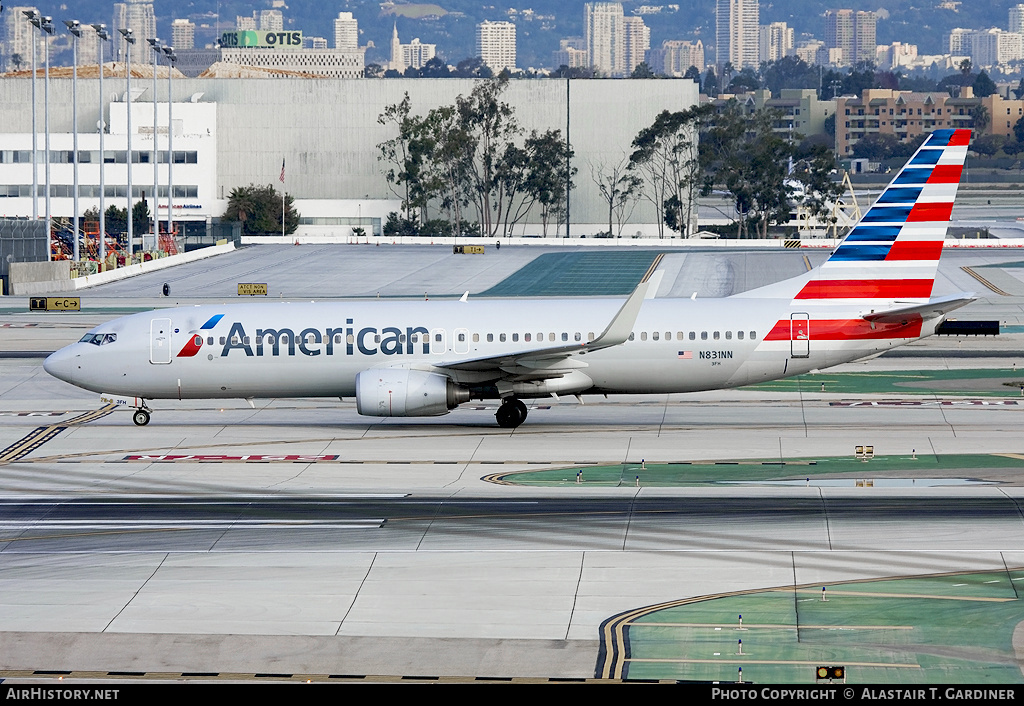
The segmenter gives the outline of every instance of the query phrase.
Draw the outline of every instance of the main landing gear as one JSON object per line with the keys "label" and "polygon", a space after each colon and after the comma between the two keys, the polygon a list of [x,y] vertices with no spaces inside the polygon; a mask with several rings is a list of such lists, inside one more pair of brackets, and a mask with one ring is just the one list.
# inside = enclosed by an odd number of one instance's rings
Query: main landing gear
{"label": "main landing gear", "polygon": [[133,414],[132,418],[135,425],[140,426],[145,426],[150,422],[151,412],[148,408],[144,407],[137,408]]}
{"label": "main landing gear", "polygon": [[524,422],[527,416],[528,411],[526,405],[521,400],[514,398],[505,398],[502,402],[495,415],[498,425],[503,428],[516,428]]}

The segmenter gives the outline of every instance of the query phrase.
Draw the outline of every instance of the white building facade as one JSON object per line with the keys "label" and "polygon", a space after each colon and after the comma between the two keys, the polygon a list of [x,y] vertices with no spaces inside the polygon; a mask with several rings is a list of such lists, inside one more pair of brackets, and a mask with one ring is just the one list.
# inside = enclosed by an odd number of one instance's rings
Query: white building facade
{"label": "white building facade", "polygon": [[602,76],[609,77],[623,76],[625,69],[625,45],[623,9],[621,3],[598,2],[585,4],[585,43],[589,66]]}
{"label": "white building facade", "polygon": [[[151,213],[156,212],[164,224],[168,210],[168,193],[173,193],[173,222],[203,222],[224,212],[224,205],[217,197],[217,106],[210,102],[175,102],[172,108],[173,151],[168,154],[168,107],[165,94],[158,97],[156,130],[152,103],[144,93],[131,106],[132,129],[129,141],[127,103],[122,100],[108,103],[105,118],[109,123],[101,159],[98,132],[86,128],[98,121],[95,101],[90,111],[82,107],[79,112],[78,159],[79,208],[81,213],[100,206],[101,165],[106,207],[128,208],[129,142],[131,153],[132,204],[146,198]],[[32,217],[32,141],[30,132],[0,132],[0,215],[10,217]],[[52,217],[72,217],[74,203],[75,165],[72,160],[73,135],[70,130],[70,115],[63,115],[51,125],[50,201]],[[44,153],[41,145],[37,152],[38,207],[40,217],[44,217],[46,191]],[[52,80],[60,94],[70,91],[70,80]],[[154,184],[154,160],[157,167],[157,176]],[[169,181],[169,171],[173,178],[173,190]]]}
{"label": "white building facade", "polygon": [[516,69],[516,24],[507,21],[497,22],[486,21],[476,25],[476,54],[493,73],[497,74],[506,69],[510,71]]}
{"label": "white building facade", "polygon": [[[173,172],[175,221],[202,223],[222,216],[232,188],[270,184],[279,189],[282,161],[286,162],[285,190],[297,200],[305,231],[345,236],[358,224],[368,233],[377,232],[388,212],[397,210],[397,198],[386,181],[377,146],[395,136],[392,126],[378,124],[377,116],[409,94],[413,113],[419,116],[470,93],[477,82],[467,79],[392,79],[343,81],[322,79],[182,79],[173,80]],[[697,105],[697,86],[691,81],[593,79],[585,81],[526,80],[510,82],[503,96],[526,133],[559,128],[565,136],[567,116],[577,174],[570,202],[572,235],[590,234],[607,229],[607,206],[589,175],[612,167],[631,151],[631,140],[663,110],[680,111]],[[0,78],[0,216],[32,216],[31,81],[26,78]],[[71,79],[51,79],[51,208],[53,217],[72,216],[73,166],[68,160],[72,142]],[[106,205],[127,206],[128,142],[124,79],[106,79],[104,84],[106,120],[110,126],[105,142]],[[98,81],[79,78],[79,151],[87,156],[79,171],[81,210],[99,206]],[[132,107],[132,181],[135,198],[153,199],[153,110],[150,81],[133,81],[133,91],[141,91]],[[161,220],[166,217],[167,81],[159,82],[156,141]],[[641,200],[623,233],[657,234],[656,212]],[[541,234],[540,214],[531,213],[515,233]],[[41,148],[38,157],[40,196],[45,191]]]}
{"label": "white building facade", "polygon": [[336,49],[346,51],[354,51],[358,50],[358,23],[351,12],[339,12],[338,16],[334,21],[334,45]]}
{"label": "white building facade", "polygon": [[758,0],[716,0],[716,47],[717,55],[716,62],[719,68],[719,74],[726,63],[731,63],[736,72],[745,67],[757,68],[759,60],[760,41],[759,8]]}

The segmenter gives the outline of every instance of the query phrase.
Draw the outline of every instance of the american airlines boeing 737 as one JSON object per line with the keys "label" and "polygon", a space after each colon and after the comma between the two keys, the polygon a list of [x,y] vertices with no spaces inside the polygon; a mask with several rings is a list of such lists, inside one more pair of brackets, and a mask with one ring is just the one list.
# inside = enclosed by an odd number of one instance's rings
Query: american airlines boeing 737
{"label": "american airlines boeing 737", "polygon": [[736,387],[800,374],[873,355],[934,333],[947,313],[972,301],[971,293],[932,297],[935,276],[970,137],[969,129],[934,131],[824,264],[795,278],[720,299],[652,298],[659,276],[647,276],[627,299],[476,300],[315,303],[252,303],[165,309],[136,314],[102,324],[46,359],[44,369],[61,380],[111,397],[134,409],[134,423],[145,426],[151,418],[147,400],[279,397],[355,397],[359,414],[380,417],[438,416],[472,399],[501,399],[496,418],[500,427],[517,427],[527,418],[526,400],[561,395],[675,393]]}

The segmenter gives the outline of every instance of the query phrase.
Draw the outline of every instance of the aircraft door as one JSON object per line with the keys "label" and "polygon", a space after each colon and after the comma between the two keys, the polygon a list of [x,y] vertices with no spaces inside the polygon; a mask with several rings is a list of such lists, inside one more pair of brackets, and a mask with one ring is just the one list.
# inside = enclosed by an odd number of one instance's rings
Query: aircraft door
{"label": "aircraft door", "polygon": [[153,364],[171,364],[171,319],[162,318],[151,320],[151,351],[150,362]]}
{"label": "aircraft door", "polygon": [[439,328],[437,329],[433,329],[430,333],[430,354],[444,354],[446,351],[446,333],[445,329]]}
{"label": "aircraft door", "polygon": [[809,313],[791,313],[791,357],[796,358],[806,358],[810,356],[810,338]]}
{"label": "aircraft door", "polygon": [[460,328],[453,331],[453,342],[454,352],[457,354],[465,354],[469,352],[469,334],[468,329]]}

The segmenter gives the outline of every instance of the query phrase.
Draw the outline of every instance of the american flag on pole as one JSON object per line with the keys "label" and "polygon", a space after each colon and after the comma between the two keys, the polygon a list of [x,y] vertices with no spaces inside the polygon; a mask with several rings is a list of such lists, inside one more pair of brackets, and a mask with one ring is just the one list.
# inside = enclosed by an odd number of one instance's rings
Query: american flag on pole
{"label": "american flag on pole", "polygon": [[692,359],[692,351],[678,351],[678,358],[681,359],[688,360]]}
{"label": "american flag on pole", "polygon": [[282,161],[282,165],[279,179],[281,183],[285,183],[285,160],[283,157]]}

